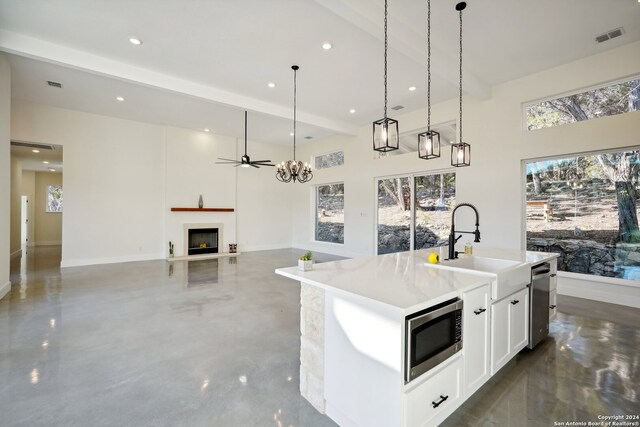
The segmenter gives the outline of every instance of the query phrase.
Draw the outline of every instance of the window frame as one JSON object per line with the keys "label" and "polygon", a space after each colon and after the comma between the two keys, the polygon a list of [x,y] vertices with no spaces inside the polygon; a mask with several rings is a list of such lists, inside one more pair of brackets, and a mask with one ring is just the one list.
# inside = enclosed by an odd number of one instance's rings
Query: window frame
{"label": "window frame", "polygon": [[374,240],[373,251],[374,255],[378,255],[378,232],[379,210],[378,187],[378,181],[387,179],[410,178],[411,201],[410,208],[410,237],[409,251],[415,251],[415,228],[416,224],[415,211],[415,177],[438,175],[452,173],[456,174],[456,182],[455,187],[457,196],[458,179],[457,178],[457,171],[455,167],[447,167],[445,168],[437,169],[426,171],[389,175],[379,176],[373,178],[373,185],[375,201],[374,208],[373,234]]}
{"label": "window frame", "polygon": [[[529,130],[527,120],[527,108],[534,105],[558,99],[580,94],[605,88],[609,86],[621,84],[634,80],[640,79],[640,74],[632,74],[630,75],[607,81],[592,85],[582,87],[536,99],[527,101],[521,103],[521,120],[522,132],[526,134],[530,132],[540,131],[546,129],[556,128],[557,126]],[[586,121],[594,120],[592,118]],[[607,118],[611,116],[603,116]]]}
{"label": "window frame", "polygon": [[[346,161],[345,154],[345,150],[343,149],[338,149],[329,151],[325,152],[322,152],[318,154],[313,154],[311,160],[310,164],[312,164],[313,170],[317,171],[318,170],[323,170],[344,166]],[[317,168],[316,159],[318,157],[325,156],[336,153],[340,152],[344,153],[343,154],[343,163],[339,165],[332,166],[324,168]]]}
{"label": "window frame", "polygon": [[[334,181],[312,185],[311,210],[312,214],[311,218],[312,224],[310,241],[314,243],[320,244],[333,245],[339,247],[344,247],[346,239],[346,236],[343,237],[343,243],[335,242],[330,242],[319,240],[317,240],[317,226],[318,222],[317,220],[318,198],[318,188],[322,186],[327,186],[341,184],[343,185],[343,213],[344,211],[344,204],[346,200],[345,184],[344,180],[339,181]],[[346,214],[345,216],[343,226],[346,232]]]}
{"label": "window frame", "polygon": [[[521,249],[527,252],[527,208],[526,204],[527,200],[527,163],[539,161],[557,160],[572,157],[582,157],[624,151],[640,151],[640,145],[633,145],[631,146],[615,147],[606,149],[558,154],[550,156],[534,157],[521,160],[521,200],[520,204],[521,214]],[[563,271],[557,270],[557,276],[577,280],[585,280],[595,282],[628,286],[640,289],[640,281],[611,277],[601,276],[590,274]]]}

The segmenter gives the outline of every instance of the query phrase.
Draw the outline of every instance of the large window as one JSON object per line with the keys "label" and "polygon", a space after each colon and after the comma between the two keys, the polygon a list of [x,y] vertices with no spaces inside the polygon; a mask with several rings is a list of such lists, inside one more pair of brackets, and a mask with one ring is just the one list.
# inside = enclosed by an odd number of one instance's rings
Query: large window
{"label": "large window", "polygon": [[316,188],[316,210],[315,233],[315,240],[325,242],[344,244],[344,183],[334,183],[336,184],[318,185]]}
{"label": "large window", "polygon": [[640,110],[640,78],[619,83],[613,84],[568,96],[553,99],[525,106],[526,111],[527,129],[533,130],[551,127],[569,123]]}
{"label": "large window", "polygon": [[640,233],[638,225],[638,204],[640,169],[640,149],[583,155],[549,160],[534,160],[526,162],[526,227],[527,249],[560,253],[558,269],[563,271],[635,280],[640,280]]}
{"label": "large window", "polygon": [[377,253],[381,254],[446,245],[450,229],[451,215],[451,210],[455,205],[455,173],[440,173],[442,174],[416,175],[378,179],[377,216]]}

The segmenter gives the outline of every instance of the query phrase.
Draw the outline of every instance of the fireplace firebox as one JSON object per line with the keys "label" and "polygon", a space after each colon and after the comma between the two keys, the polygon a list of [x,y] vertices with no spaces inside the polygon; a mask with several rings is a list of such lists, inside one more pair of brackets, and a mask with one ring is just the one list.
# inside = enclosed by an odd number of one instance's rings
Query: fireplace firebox
{"label": "fireplace firebox", "polygon": [[197,229],[188,229],[188,255],[209,254],[214,253],[218,253],[218,228],[197,228]]}

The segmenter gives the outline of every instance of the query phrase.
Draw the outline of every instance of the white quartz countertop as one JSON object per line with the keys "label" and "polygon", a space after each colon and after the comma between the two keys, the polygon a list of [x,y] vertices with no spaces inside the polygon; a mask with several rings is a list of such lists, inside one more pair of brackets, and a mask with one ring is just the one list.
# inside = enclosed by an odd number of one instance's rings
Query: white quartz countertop
{"label": "white quartz countertop", "polygon": [[489,278],[467,273],[434,269],[424,266],[429,249],[358,258],[315,264],[312,271],[302,272],[297,267],[279,268],[275,270],[277,274],[334,292],[371,300],[390,306],[406,314],[410,314],[438,303],[458,296],[464,292],[490,282]]}
{"label": "white quartz countertop", "polygon": [[[297,267],[279,268],[275,270],[277,274],[331,291],[370,300],[387,305],[404,313],[409,314],[458,296],[462,293],[489,282],[492,279],[471,273],[430,268],[424,265],[430,252],[439,252],[441,259],[447,258],[447,247],[437,248],[358,258],[315,264],[312,271],[302,272]],[[558,254],[550,253],[477,247],[474,250],[474,255],[492,258],[518,261],[533,265],[556,258]]]}

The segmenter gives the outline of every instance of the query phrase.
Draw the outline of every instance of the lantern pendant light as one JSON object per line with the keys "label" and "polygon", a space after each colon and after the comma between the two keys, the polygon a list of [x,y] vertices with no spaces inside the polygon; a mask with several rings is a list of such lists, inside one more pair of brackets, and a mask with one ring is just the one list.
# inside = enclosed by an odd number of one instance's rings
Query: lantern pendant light
{"label": "lantern pendant light", "polygon": [[431,29],[431,0],[427,0],[427,5],[427,128],[426,132],[418,134],[418,152],[419,158],[427,160],[440,157],[440,135],[438,132],[431,130],[431,45],[430,41]]}
{"label": "lantern pendant light", "polygon": [[384,118],[373,122],[373,150],[381,152],[389,152],[399,149],[399,142],[398,121],[387,117],[388,92],[387,89],[387,73],[388,29],[388,2],[385,0],[384,5]]}
{"label": "lantern pendant light", "polygon": [[466,7],[466,2],[460,2],[455,7],[459,14],[459,46],[460,50],[459,55],[459,143],[451,145],[451,165],[457,167],[470,166],[470,150],[471,148],[469,144],[463,141],[462,105],[462,95],[463,97],[462,85],[462,12]]}
{"label": "lantern pendant light", "polygon": [[307,163],[304,163],[296,160],[296,120],[297,98],[297,71],[300,66],[294,65],[291,67],[294,72],[294,94],[293,117],[293,160],[283,161],[277,165],[277,170],[276,177],[279,181],[287,183],[290,182],[295,182],[304,183],[310,181],[313,177],[311,166]]}

